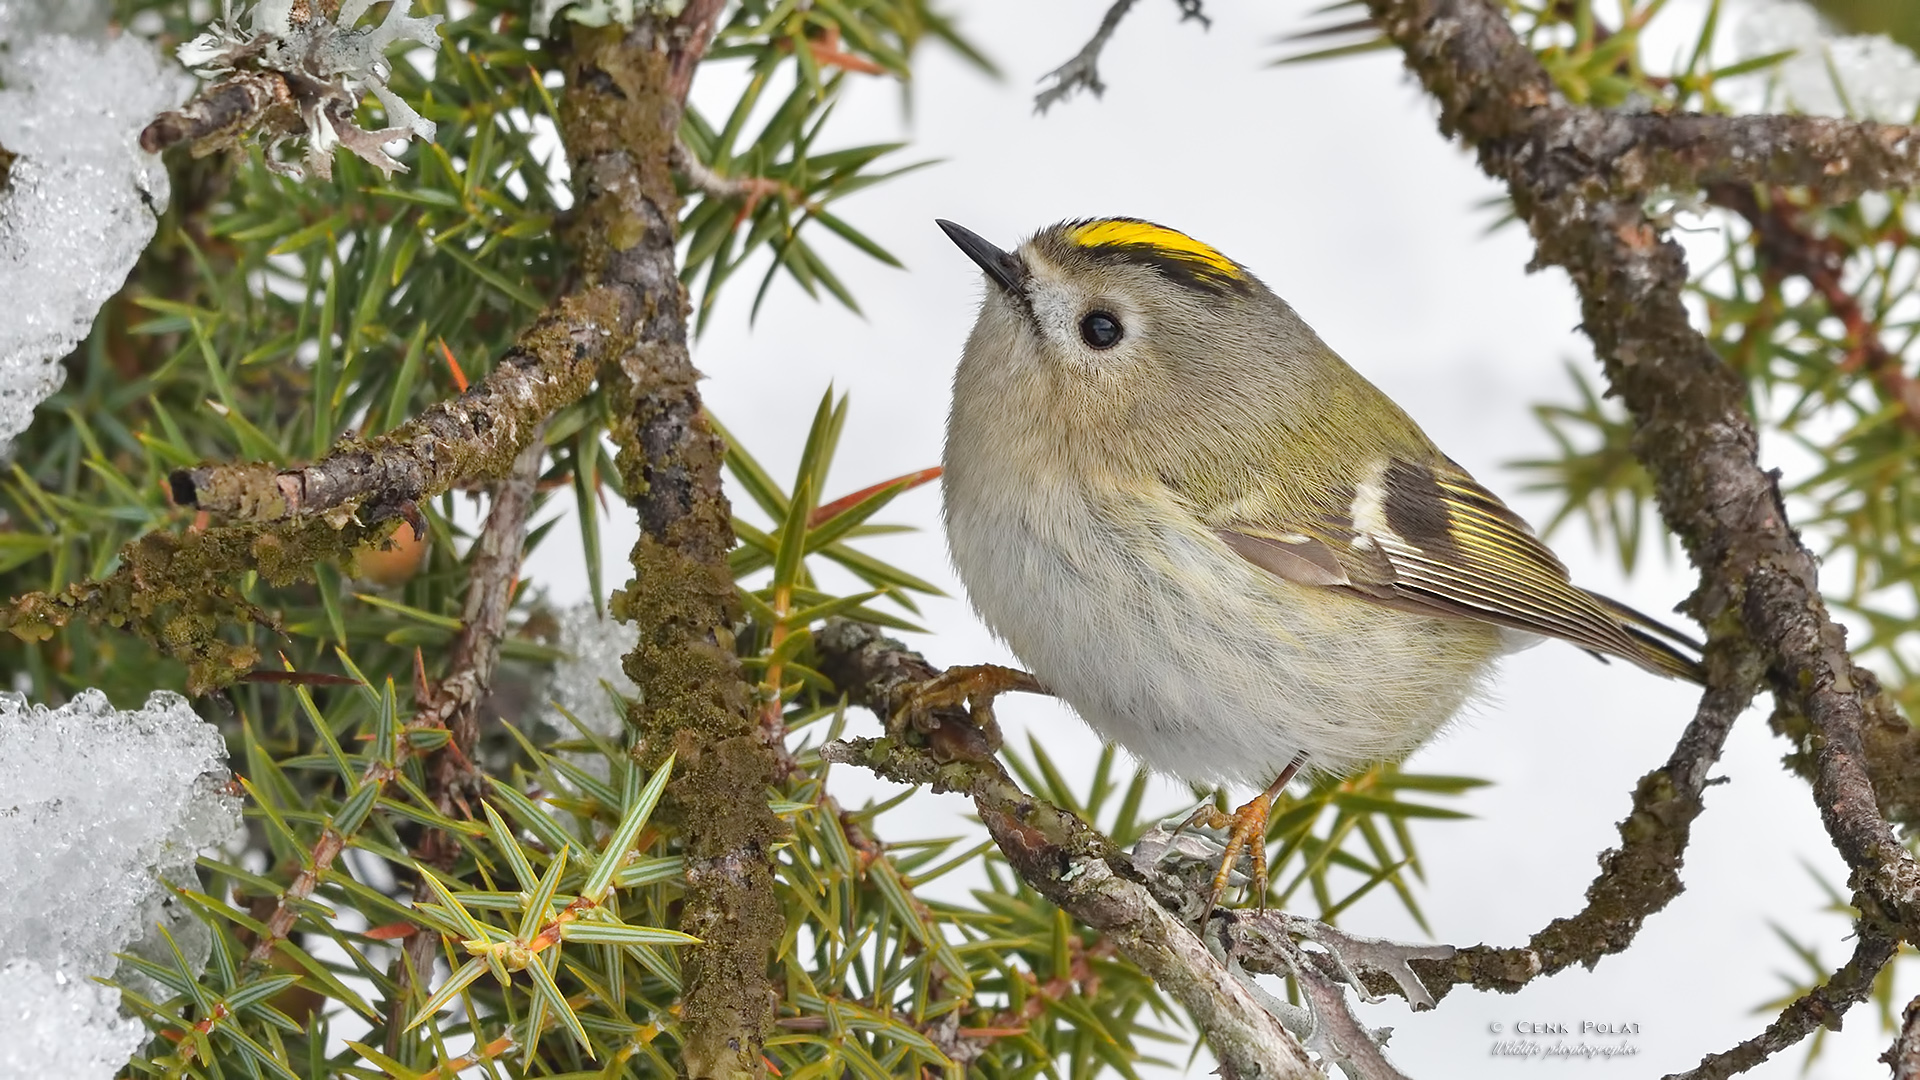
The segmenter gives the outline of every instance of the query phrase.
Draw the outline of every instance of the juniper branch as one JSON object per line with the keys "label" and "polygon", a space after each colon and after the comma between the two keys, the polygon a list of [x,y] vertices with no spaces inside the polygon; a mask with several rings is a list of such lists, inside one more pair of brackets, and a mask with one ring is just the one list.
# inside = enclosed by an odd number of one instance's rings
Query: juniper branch
{"label": "juniper branch", "polygon": [[1904,1011],[1900,1028],[1895,1041],[1879,1059],[1892,1068],[1892,1080],[1920,1080],[1920,996],[1909,1003]]}
{"label": "juniper branch", "polygon": [[1842,281],[1849,246],[1837,237],[1815,235],[1801,225],[1791,207],[1777,198],[1764,208],[1751,186],[1727,184],[1709,188],[1711,201],[1740,215],[1753,228],[1758,254],[1775,274],[1798,276],[1807,282],[1844,327],[1850,340],[1846,367],[1866,372],[1883,401],[1899,410],[1899,422],[1911,432],[1920,435],[1920,382],[1906,372],[1900,357],[1886,345],[1859,302]]}
{"label": "juniper branch", "polygon": [[173,471],[169,480],[174,501],[222,517],[266,521],[315,516],[373,524],[401,514],[408,505],[467,483],[500,479],[552,414],[586,395],[599,368],[628,344],[622,297],[591,284],[562,297],[527,329],[483,380],[455,398],[430,406],[418,417],[383,435],[343,443],[322,460],[290,470],[264,463],[207,465]]}
{"label": "juniper branch", "polygon": [[722,446],[705,419],[687,346],[686,304],[678,273],[675,244],[679,202],[672,175],[673,150],[691,70],[705,49],[720,3],[696,0],[674,21],[650,14],[628,28],[574,29],[563,56],[568,91],[558,116],[575,192],[574,223],[583,277],[616,298],[627,335],[600,370],[614,405],[618,466],[641,529],[631,557],[635,577],[614,600],[614,614],[637,625],[638,643],[624,665],[640,692],[630,720],[655,764],[674,752],[680,764],[661,809],[685,839],[686,890],[679,929],[701,940],[683,951],[680,1063],[688,1077],[761,1077],[775,994],[767,970],[786,923],[775,894],[771,850],[784,831],[761,795],[776,776],[777,760],[749,711],[747,685],[731,643],[737,600],[727,554],[733,543],[730,507],[721,487]]}
{"label": "juniper branch", "polygon": [[1810,990],[1788,1005],[1764,1032],[1728,1050],[1705,1058],[1694,1069],[1670,1075],[1663,1080],[1720,1080],[1747,1071],[1804,1038],[1818,1027],[1838,1027],[1843,1013],[1872,993],[1876,978],[1897,952],[1900,940],[1895,931],[1878,919],[1863,919],[1853,957],[1822,984]]}
{"label": "juniper branch", "polygon": [[[1081,90],[1090,91],[1096,98],[1103,94],[1105,86],[1098,73],[1098,61],[1103,50],[1121,22],[1133,6],[1136,0],[1114,0],[1091,37],[1075,56],[1043,77],[1042,82],[1052,81],[1035,96],[1035,112],[1045,113],[1049,107]],[[1182,21],[1197,20],[1204,27],[1210,25],[1200,0],[1175,0],[1182,13]]]}
{"label": "juniper branch", "polygon": [[[512,471],[493,486],[489,512],[470,554],[470,571],[460,630],[452,643],[448,673],[426,694],[414,712],[413,728],[442,728],[448,732],[447,742],[424,761],[428,795],[440,815],[471,817],[486,780],[472,762],[479,739],[479,711],[489,694],[521,566],[522,551],[545,452],[544,423],[517,457]],[[412,999],[413,979],[431,976],[439,935],[423,932],[411,936],[394,965],[394,989],[388,1009],[389,1053],[395,1045],[406,1019],[401,1012]],[[441,870],[451,867],[461,851],[457,842],[443,830],[429,829],[416,848],[422,861]],[[432,891],[422,882],[413,891],[416,904],[433,899]]]}

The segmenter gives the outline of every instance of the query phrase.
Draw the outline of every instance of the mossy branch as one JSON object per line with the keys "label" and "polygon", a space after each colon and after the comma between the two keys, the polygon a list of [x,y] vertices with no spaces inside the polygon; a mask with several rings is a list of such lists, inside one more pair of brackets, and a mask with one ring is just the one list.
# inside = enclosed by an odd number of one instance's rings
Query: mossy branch
{"label": "mossy branch", "polygon": [[1720,1080],[1742,1073],[1802,1040],[1818,1028],[1837,1028],[1846,1010],[1872,995],[1877,977],[1897,953],[1901,941],[1897,931],[1879,918],[1862,919],[1853,956],[1823,982],[1789,1003],[1765,1031],[1723,1052],[1706,1056],[1696,1068],[1669,1076],[1665,1080]]}
{"label": "mossy branch", "polygon": [[338,529],[318,519],[270,524],[243,524],[180,532],[154,531],[123,547],[117,568],[105,577],[72,584],[58,591],[28,593],[0,607],[0,627],[25,640],[45,640],[58,628],[76,621],[130,631],[188,666],[188,692],[198,694],[231,684],[251,670],[260,657],[257,648],[225,639],[222,630],[248,622],[278,633],[278,619],[251,602],[236,583],[255,570],[270,585],[281,586],[311,580],[318,562],[346,563],[352,551],[388,530],[355,523]]}
{"label": "mossy branch", "polygon": [[615,297],[625,338],[602,371],[614,404],[618,465],[641,528],[632,556],[634,578],[611,605],[614,616],[636,624],[639,641],[624,666],[640,693],[630,718],[651,763],[675,753],[681,766],[668,789],[662,815],[684,834],[686,889],[679,930],[700,939],[684,951],[681,1062],[688,1077],[744,1078],[765,1076],[764,1046],[776,998],[768,967],[786,924],[775,891],[771,850],[785,829],[760,796],[777,777],[777,757],[751,716],[747,682],[731,644],[738,603],[727,554],[733,543],[730,506],[721,488],[722,446],[703,414],[687,343],[686,302],[679,278],[675,244],[679,203],[671,163],[692,65],[704,51],[720,4],[699,0],[674,19],[646,16],[630,27],[574,28],[563,58],[568,90],[558,114],[577,199],[569,235],[584,279]]}
{"label": "mossy branch", "polygon": [[401,514],[409,504],[441,494],[459,484],[499,479],[555,412],[587,395],[600,365],[627,347],[621,300],[606,289],[588,286],[561,298],[526,330],[483,381],[456,397],[428,407],[420,416],[383,435],[342,444],[321,461],[289,470],[266,464],[215,464],[174,471],[169,478],[173,501],[223,517],[265,522],[310,516],[375,524]]}

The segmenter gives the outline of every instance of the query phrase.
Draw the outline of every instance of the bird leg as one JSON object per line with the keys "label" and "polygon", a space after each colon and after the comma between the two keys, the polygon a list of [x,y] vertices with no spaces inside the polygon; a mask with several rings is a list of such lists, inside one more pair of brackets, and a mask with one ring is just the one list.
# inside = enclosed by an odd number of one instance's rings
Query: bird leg
{"label": "bird leg", "polygon": [[1244,852],[1252,857],[1253,872],[1250,884],[1260,909],[1264,911],[1268,885],[1266,839],[1273,803],[1305,762],[1302,754],[1296,757],[1267,789],[1229,815],[1221,812],[1209,804],[1201,807],[1181,825],[1180,829],[1196,826],[1228,830],[1228,837],[1218,870],[1214,877],[1208,904],[1201,916],[1202,922],[1216,905],[1228,885],[1234,866]]}
{"label": "bird leg", "polygon": [[966,705],[973,721],[992,748],[997,750],[1001,742],[999,729],[993,713],[992,702],[1000,694],[1010,692],[1051,693],[1032,674],[1016,669],[990,664],[950,668],[939,676],[917,687],[897,712],[894,720],[911,723],[917,730],[931,731],[938,723],[929,723],[935,710]]}

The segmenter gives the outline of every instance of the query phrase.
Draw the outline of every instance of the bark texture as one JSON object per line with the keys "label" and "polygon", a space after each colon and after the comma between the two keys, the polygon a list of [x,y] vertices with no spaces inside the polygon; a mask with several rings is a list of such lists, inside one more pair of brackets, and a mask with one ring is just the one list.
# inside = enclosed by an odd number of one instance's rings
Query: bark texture
{"label": "bark texture", "polygon": [[775,893],[770,850],[784,830],[764,798],[778,762],[754,724],[730,629],[739,615],[727,553],[733,543],[730,506],[721,489],[722,445],[704,417],[686,339],[686,308],[674,252],[679,203],[670,164],[692,65],[704,50],[720,4],[699,0],[672,21],[644,18],[630,28],[575,29],[565,59],[568,88],[559,121],[571,164],[576,203],[571,229],[584,256],[578,269],[585,283],[614,297],[622,343],[600,370],[615,402],[618,465],[642,533],[632,552],[633,578],[612,603],[615,616],[638,625],[638,643],[624,665],[640,692],[631,718],[649,766],[675,752],[679,764],[661,815],[684,834],[688,884],[679,929],[702,939],[683,951],[682,1064],[689,1078],[729,1080],[767,1075],[762,1049],[776,1002],[768,967],[785,925]]}
{"label": "bark texture", "polygon": [[311,515],[374,524],[402,514],[410,504],[468,482],[493,480],[505,475],[552,414],[586,395],[601,364],[619,353],[627,343],[620,296],[589,285],[564,296],[533,324],[481,382],[455,398],[429,406],[421,415],[384,435],[343,443],[321,461],[288,470],[269,464],[214,464],[173,471],[169,479],[175,503],[197,507],[219,517],[266,522]]}

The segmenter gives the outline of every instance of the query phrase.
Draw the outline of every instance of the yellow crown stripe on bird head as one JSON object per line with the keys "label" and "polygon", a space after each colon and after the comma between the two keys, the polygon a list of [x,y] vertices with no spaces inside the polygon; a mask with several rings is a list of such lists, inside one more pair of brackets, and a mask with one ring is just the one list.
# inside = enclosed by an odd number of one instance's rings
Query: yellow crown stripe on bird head
{"label": "yellow crown stripe on bird head", "polygon": [[1212,247],[1174,229],[1137,219],[1116,218],[1093,220],[1077,224],[1067,230],[1066,239],[1084,248],[1126,248],[1145,249],[1166,258],[1197,265],[1208,272],[1239,283],[1247,280],[1245,270]]}

